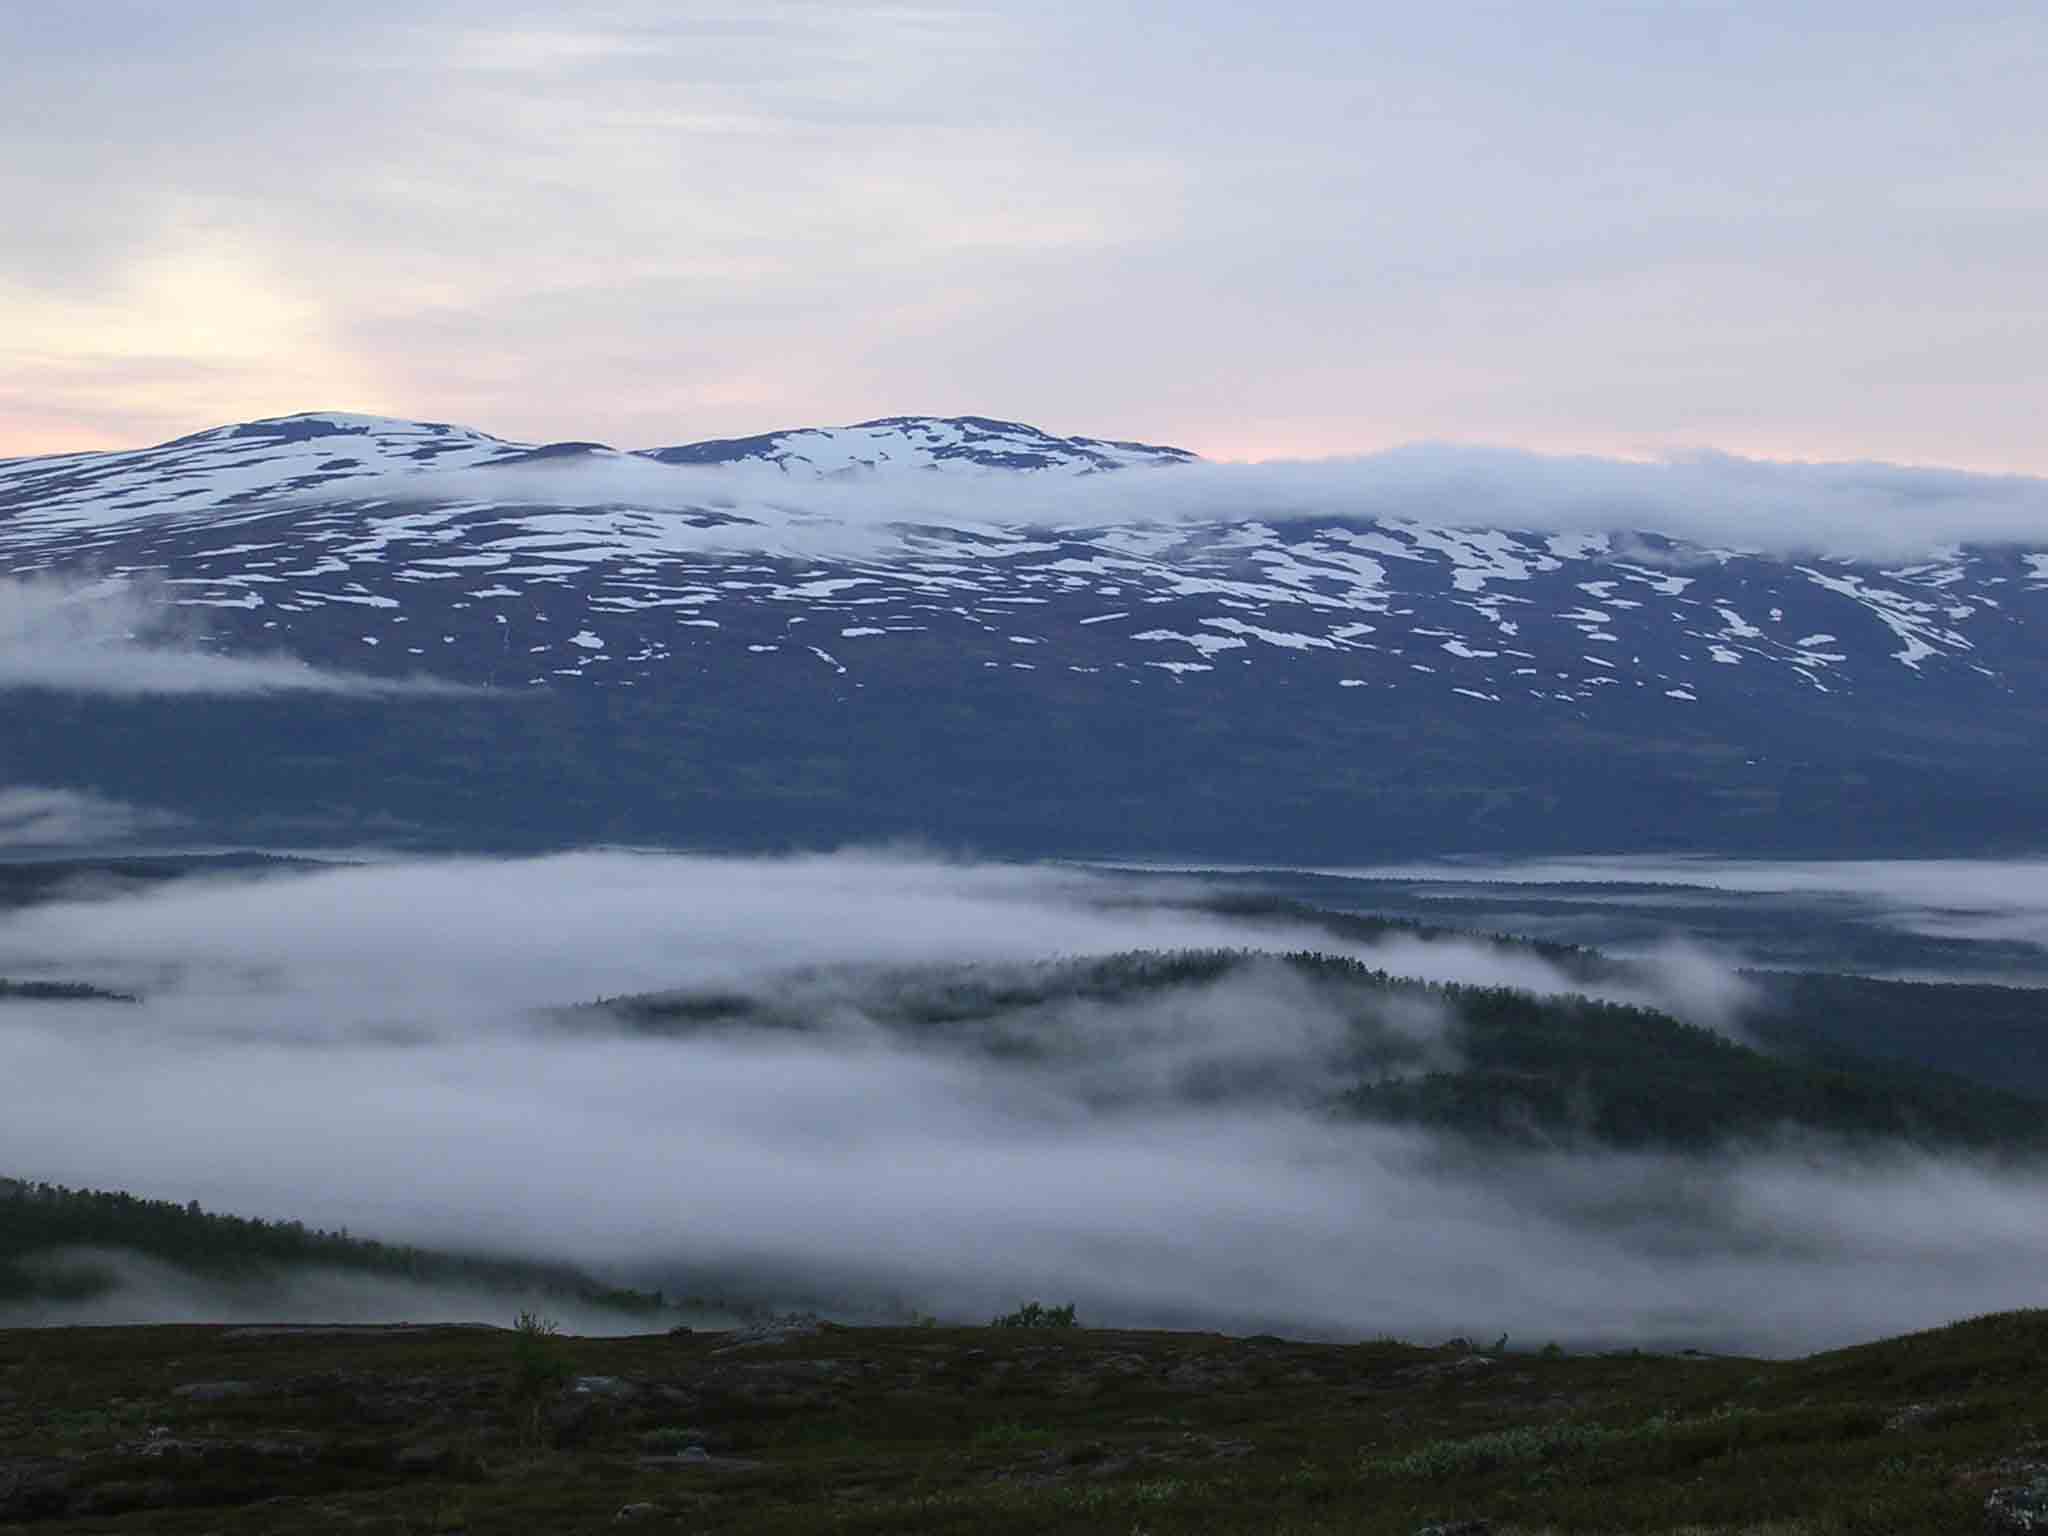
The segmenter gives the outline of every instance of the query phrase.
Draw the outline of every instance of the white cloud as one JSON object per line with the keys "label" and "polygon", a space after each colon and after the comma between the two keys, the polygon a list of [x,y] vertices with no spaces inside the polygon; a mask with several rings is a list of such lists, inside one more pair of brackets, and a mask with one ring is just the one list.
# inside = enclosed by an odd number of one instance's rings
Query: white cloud
{"label": "white cloud", "polygon": [[[678,532],[698,546],[761,541],[828,554],[880,536],[890,524],[1085,527],[1126,522],[1188,524],[1373,519],[1543,532],[1654,533],[1708,547],[1877,559],[1915,559],[1962,541],[2048,546],[2048,480],[1882,464],[1807,464],[1702,455],[1648,462],[1441,445],[1417,445],[1356,458],[1240,464],[1208,463],[1084,476],[960,475],[914,472],[803,480],[773,468],[672,466],[618,457],[552,466],[465,470],[376,481],[375,495],[471,498],[572,507],[622,505],[657,510],[719,509],[755,524]],[[359,480],[336,494],[372,495]]]}
{"label": "white cloud", "polygon": [[120,697],[160,695],[229,695],[301,692],[355,694],[428,694],[465,692],[457,686],[420,678],[390,679],[319,669],[292,657],[227,656],[206,651],[192,614],[174,609],[149,588],[113,579],[79,586],[51,580],[0,579],[0,689],[32,689]]}
{"label": "white cloud", "polygon": [[[1044,1057],[889,1027],[866,999],[876,965],[1005,964],[1147,946],[1310,945],[1317,936],[1148,903],[1143,886],[1058,869],[961,865],[884,854],[758,861],[591,854],[516,862],[397,863],[296,877],[182,885],[116,901],[47,905],[0,920],[0,966],[142,987],[136,1008],[14,1006],[0,1020],[0,1076],[14,1091],[0,1131],[0,1168],[437,1244],[472,1243],[614,1265],[649,1284],[724,1274],[785,1295],[886,1296],[970,1320],[1030,1296],[1077,1300],[1090,1320],[1439,1338],[1453,1333],[1791,1350],[1832,1344],[2035,1300],[2048,1251],[2039,1174],[1915,1156],[1855,1156],[1817,1144],[1692,1160],[1598,1154],[1483,1158],[1418,1134],[1333,1123],[1315,1103],[1334,1029],[1315,999],[1280,969],[1125,1010],[1110,1000],[1031,1018]],[[812,1027],[647,1038],[598,1017],[535,1013],[541,1006],[676,984],[798,999]],[[1353,949],[1376,963],[1496,980],[1468,945]],[[1393,1020],[1429,1042],[1438,1020]]]}
{"label": "white cloud", "polygon": [[[647,1331],[645,1314],[623,1314],[583,1303],[562,1294],[515,1287],[494,1290],[412,1281],[361,1271],[309,1269],[283,1274],[260,1271],[238,1275],[205,1275],[158,1262],[131,1251],[77,1247],[39,1253],[24,1266],[32,1272],[104,1276],[113,1288],[84,1299],[69,1299],[53,1286],[55,1294],[7,1303],[0,1311],[11,1327],[98,1326],[261,1320],[256,1326],[302,1325],[443,1324],[509,1323],[524,1308],[549,1317],[577,1335],[614,1335]],[[730,1319],[710,1318],[709,1326],[734,1326]]]}
{"label": "white cloud", "polygon": [[0,847],[55,847],[99,844],[124,840],[143,828],[165,822],[165,816],[86,792],[35,786],[0,786]]}

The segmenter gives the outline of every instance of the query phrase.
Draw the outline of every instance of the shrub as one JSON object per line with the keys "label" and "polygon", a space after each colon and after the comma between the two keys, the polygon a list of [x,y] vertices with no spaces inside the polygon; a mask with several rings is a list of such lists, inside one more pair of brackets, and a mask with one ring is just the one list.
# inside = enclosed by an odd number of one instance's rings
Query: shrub
{"label": "shrub", "polygon": [[513,1366],[506,1389],[523,1444],[530,1450],[540,1446],[544,1401],[568,1382],[571,1370],[559,1338],[559,1326],[552,1320],[524,1310],[516,1318],[513,1331]]}
{"label": "shrub", "polygon": [[1049,1308],[1034,1299],[1012,1312],[992,1318],[990,1326],[1003,1328],[1068,1329],[1077,1327],[1076,1307],[1073,1303]]}

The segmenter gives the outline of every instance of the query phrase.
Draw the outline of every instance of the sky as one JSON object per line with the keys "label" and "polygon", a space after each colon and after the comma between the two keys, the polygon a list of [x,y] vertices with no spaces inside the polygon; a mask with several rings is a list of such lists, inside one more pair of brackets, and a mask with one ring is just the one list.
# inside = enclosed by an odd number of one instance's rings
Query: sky
{"label": "sky", "polygon": [[992,414],[1067,432],[1168,442],[1221,458],[1319,457],[1427,440],[1642,458],[1703,447],[1767,458],[1873,460],[2048,473],[2036,412],[2048,374],[2047,12],[2027,3],[1909,5],[1891,0],[1666,0],[1637,4],[992,0],[973,6],[856,0],[611,0],[570,8],[502,0],[373,0],[316,10],[243,0],[0,0],[0,456],[144,444],[231,420],[324,408],[460,421],[515,439],[595,439],[630,448],[899,413]]}

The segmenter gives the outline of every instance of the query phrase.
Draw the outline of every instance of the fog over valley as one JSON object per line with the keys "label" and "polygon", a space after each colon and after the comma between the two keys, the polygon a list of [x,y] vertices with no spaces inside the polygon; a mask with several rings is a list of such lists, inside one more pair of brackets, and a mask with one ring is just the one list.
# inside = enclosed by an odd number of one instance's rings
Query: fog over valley
{"label": "fog over valley", "polygon": [[[114,1188],[411,1243],[578,1262],[627,1283],[882,1318],[920,1312],[973,1322],[1029,1296],[1072,1298],[1090,1322],[1351,1337],[1507,1334],[1534,1341],[1794,1352],[2036,1300],[2048,1239],[2035,1218],[2048,1178],[2032,1160],[1786,1127],[1699,1150],[1618,1146],[1565,1132],[1504,1141],[1332,1112],[1351,1079],[1419,1082],[1466,1067],[1459,1018],[1479,993],[1398,987],[1360,994],[1282,957],[1307,951],[1420,980],[1649,1007],[1742,1042],[1755,991],[1733,954],[1672,944],[1619,962],[1408,927],[1351,933],[1303,907],[1249,903],[1230,881],[965,862],[887,850],[777,859],[593,852],[527,860],[395,860],[258,876],[211,873],[151,886],[98,885],[0,916],[0,974],[21,983],[83,982],[141,1000],[0,1000],[0,1077],[11,1086],[0,1168],[65,1185]],[[29,1307],[34,1317],[207,1316],[206,1287],[133,1263],[100,1301]],[[1104,971],[1135,951],[1224,957],[1186,971]],[[1843,869],[1871,902],[1894,902],[1911,883]],[[2038,865],[1983,878],[2038,906]],[[458,1316],[465,1299],[418,1295],[406,1315]],[[330,1285],[322,1304],[362,1313]]]}

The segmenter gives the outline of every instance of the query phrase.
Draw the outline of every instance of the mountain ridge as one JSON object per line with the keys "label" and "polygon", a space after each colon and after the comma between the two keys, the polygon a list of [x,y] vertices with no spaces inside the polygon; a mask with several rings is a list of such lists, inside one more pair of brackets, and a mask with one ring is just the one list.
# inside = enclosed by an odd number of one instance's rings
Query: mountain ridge
{"label": "mountain ridge", "polygon": [[[44,714],[66,728],[0,739],[0,782],[69,785],[175,810],[227,835],[223,802],[296,800],[472,838],[769,843],[926,834],[1005,852],[1158,852],[1318,858],[1348,852],[1847,847],[1876,835],[1896,851],[2007,847],[2048,822],[2048,795],[2029,766],[2048,737],[2048,543],[1955,543],[1913,561],[1774,555],[1635,528],[1484,526],[1451,514],[1367,515],[1333,494],[1282,517],[1198,497],[1200,461],[1182,450],[1053,435],[988,417],[897,417],[631,453],[582,443],[522,445],[449,424],[308,412],[212,429],[145,450],[0,463],[0,580],[56,582],[72,615],[108,589],[149,582],[174,612],[203,620],[208,655],[278,657],[367,682],[425,676],[529,701],[516,718],[446,702],[438,724],[395,704],[238,699],[180,706],[277,744],[225,794],[192,765],[150,775],[130,759],[203,759],[212,748],[144,703],[72,698]],[[70,643],[56,618],[30,618],[15,654]],[[111,670],[133,653],[126,622],[92,642]]]}

